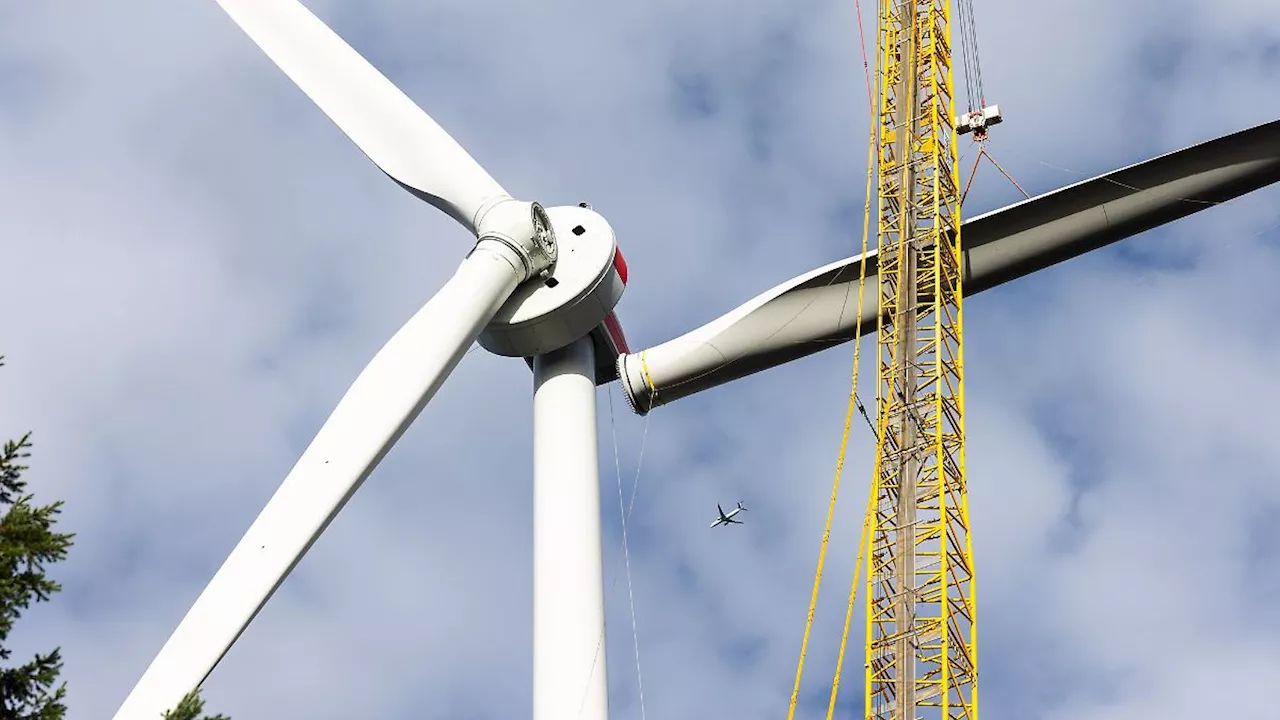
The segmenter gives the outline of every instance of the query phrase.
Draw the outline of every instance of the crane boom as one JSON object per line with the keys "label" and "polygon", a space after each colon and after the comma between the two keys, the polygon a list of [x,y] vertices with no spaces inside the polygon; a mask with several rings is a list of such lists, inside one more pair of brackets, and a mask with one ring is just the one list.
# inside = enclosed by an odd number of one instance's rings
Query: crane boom
{"label": "crane boom", "polygon": [[965,472],[960,242],[960,199],[950,38],[950,0],[881,0],[879,13],[878,218],[881,327],[878,333],[878,415],[874,510],[870,524],[871,553],[867,579],[866,714],[875,720],[970,719],[977,717],[975,597]]}

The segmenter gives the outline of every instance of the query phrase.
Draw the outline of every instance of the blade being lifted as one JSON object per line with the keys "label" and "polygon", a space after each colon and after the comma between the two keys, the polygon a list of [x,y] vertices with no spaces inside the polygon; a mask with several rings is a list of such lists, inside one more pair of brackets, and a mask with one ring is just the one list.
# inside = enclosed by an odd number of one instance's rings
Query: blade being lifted
{"label": "blade being lifted", "polygon": [[483,210],[510,196],[445,130],[309,10],[295,0],[217,0],[224,10],[285,74],[386,174],[410,191],[451,216],[475,233]]}
{"label": "blade being lifted", "polygon": [[[969,296],[1025,276],[1280,181],[1280,121],[1274,121],[1101,175],[966,221],[961,230],[964,270],[963,293]],[[878,265],[874,249],[864,258],[858,255],[824,266],[774,287],[723,316],[687,334],[637,353],[622,354],[617,361],[621,383],[632,409],[642,415],[659,406],[852,340],[857,326],[859,275],[866,274],[861,332],[875,332],[879,318]]]}

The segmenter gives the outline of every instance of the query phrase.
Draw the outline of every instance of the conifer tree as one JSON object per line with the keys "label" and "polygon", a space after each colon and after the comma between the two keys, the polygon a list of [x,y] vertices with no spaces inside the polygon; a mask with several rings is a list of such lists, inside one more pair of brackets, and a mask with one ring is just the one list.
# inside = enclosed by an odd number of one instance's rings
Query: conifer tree
{"label": "conifer tree", "polygon": [[0,662],[6,666],[0,669],[0,717],[16,720],[61,720],[67,711],[64,702],[66,688],[59,678],[63,663],[59,648],[35,656],[21,665],[11,666],[12,654],[8,639],[15,623],[33,602],[46,602],[62,587],[47,575],[46,566],[64,559],[72,543],[72,534],[55,532],[54,528],[63,502],[37,506],[22,476],[27,467],[23,463],[30,454],[31,433],[27,432],[18,439],[6,441],[0,454],[0,549]]}
{"label": "conifer tree", "polygon": [[[56,533],[54,527],[63,506],[62,501],[37,506],[22,476],[27,467],[23,462],[30,456],[31,435],[29,431],[16,440],[6,441],[0,454],[0,561],[0,663],[8,664],[13,652],[6,644],[15,623],[33,602],[46,602],[62,587],[48,576],[46,566],[64,560],[73,542],[73,533]],[[66,713],[66,687],[59,677],[64,664],[58,647],[47,653],[37,653],[29,662],[13,667],[0,667],[0,720],[62,720]],[[165,720],[231,720],[223,715],[200,718],[204,704],[197,691],[190,694],[173,710],[164,715]]]}
{"label": "conifer tree", "polygon": [[204,702],[199,696],[199,691],[193,691],[184,698],[174,710],[165,713],[164,720],[231,720],[226,716],[222,715],[199,717],[203,711]]}

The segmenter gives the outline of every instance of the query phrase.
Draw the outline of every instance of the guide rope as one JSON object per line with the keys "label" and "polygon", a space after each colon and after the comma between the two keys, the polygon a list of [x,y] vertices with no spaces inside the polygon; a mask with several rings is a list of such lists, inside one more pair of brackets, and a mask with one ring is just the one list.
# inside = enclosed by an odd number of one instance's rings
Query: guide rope
{"label": "guide rope", "polygon": [[646,418],[645,427],[630,500],[630,507],[624,506],[619,450],[614,412],[613,393],[611,389],[608,394],[613,442],[623,549],[634,649],[638,698],[642,720],[646,720],[646,715],[634,596],[629,556],[628,537],[628,521],[638,485],[645,444],[647,438],[649,423],[648,414]]}
{"label": "guide rope", "polygon": [[[647,413],[643,430],[635,474],[629,499],[624,510],[622,502],[622,488],[619,447],[617,435],[612,390],[609,395],[610,426],[612,435],[622,530],[622,542],[626,577],[627,581],[637,678],[638,696],[642,720],[647,720],[643,690],[643,685],[633,587],[629,557],[627,526],[634,509],[649,431],[651,415]],[[593,674],[603,647],[606,632],[602,629],[581,699],[578,717],[582,715]],[[609,586],[610,592],[617,585],[617,576]],[[652,397],[649,410],[652,410]]]}

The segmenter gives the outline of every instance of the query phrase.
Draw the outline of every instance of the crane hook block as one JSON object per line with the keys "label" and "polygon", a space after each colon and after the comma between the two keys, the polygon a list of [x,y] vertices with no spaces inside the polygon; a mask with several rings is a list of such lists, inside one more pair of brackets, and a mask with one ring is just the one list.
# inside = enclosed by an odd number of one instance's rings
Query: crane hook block
{"label": "crane hook block", "polygon": [[961,115],[955,119],[955,128],[958,134],[962,135],[972,132],[980,139],[985,137],[987,127],[1001,123],[1003,119],[999,111],[998,105],[991,105],[972,112]]}

